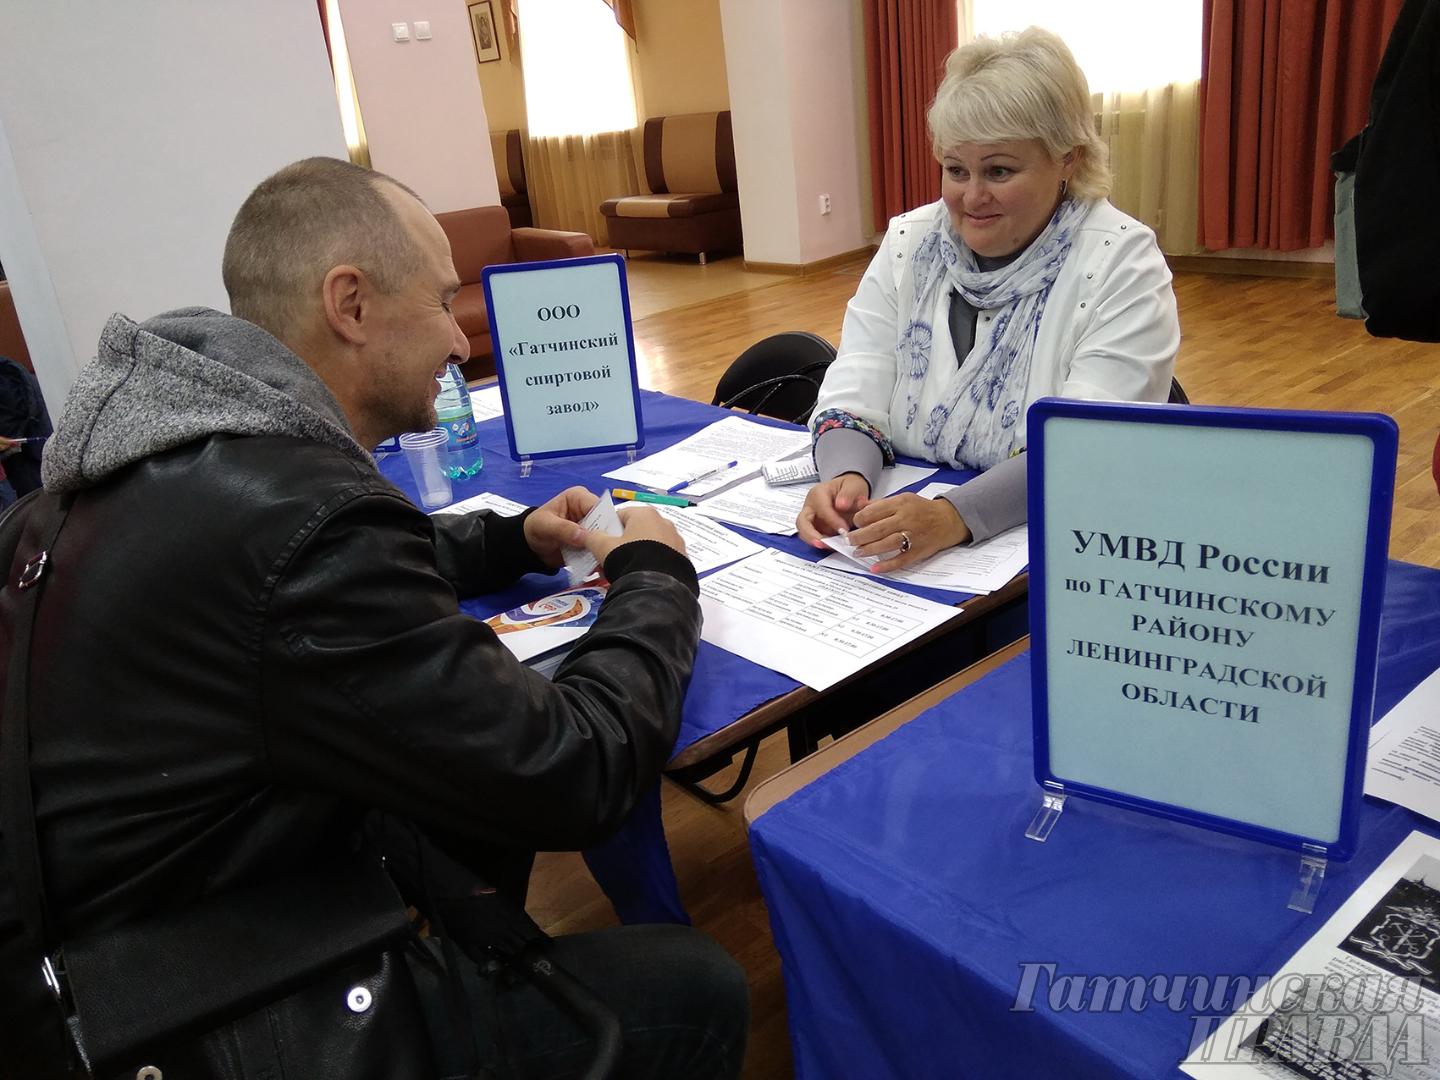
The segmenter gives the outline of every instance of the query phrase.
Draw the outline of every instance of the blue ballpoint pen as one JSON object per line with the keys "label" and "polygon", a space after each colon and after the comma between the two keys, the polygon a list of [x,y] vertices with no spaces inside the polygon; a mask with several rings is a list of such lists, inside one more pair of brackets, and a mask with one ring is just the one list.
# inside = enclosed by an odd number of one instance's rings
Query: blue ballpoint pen
{"label": "blue ballpoint pen", "polygon": [[736,467],[740,463],[737,459],[686,480],[666,490],[666,494],[671,494],[704,481]]}

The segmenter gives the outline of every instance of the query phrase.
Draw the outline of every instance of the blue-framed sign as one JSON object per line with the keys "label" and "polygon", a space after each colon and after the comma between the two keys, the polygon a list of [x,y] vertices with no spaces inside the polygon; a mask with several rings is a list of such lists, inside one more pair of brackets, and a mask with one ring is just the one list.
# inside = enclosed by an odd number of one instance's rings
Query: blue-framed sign
{"label": "blue-framed sign", "polygon": [[644,436],[624,260],[617,255],[602,255],[552,261],[493,265],[481,272],[511,455],[516,460],[635,449],[643,445]]}
{"label": "blue-framed sign", "polygon": [[1042,398],[1027,413],[1035,772],[1043,786],[1287,847],[1346,859],[1354,849],[1372,707],[1398,433],[1392,419],[1379,415],[1101,403]]}

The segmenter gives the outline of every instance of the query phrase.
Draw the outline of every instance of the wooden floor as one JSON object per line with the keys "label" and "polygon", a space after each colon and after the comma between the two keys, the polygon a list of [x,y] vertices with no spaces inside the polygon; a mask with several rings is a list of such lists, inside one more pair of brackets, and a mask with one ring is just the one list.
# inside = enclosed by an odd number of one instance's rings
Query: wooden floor
{"label": "wooden floor", "polygon": [[[1379,412],[1390,414],[1400,424],[1400,447],[1391,557],[1440,567],[1440,500],[1429,470],[1440,417],[1440,346],[1373,339],[1360,323],[1335,317],[1331,284],[1321,280],[1243,277],[1185,273],[1175,279],[1183,336],[1176,372],[1194,403]],[[744,796],[720,808],[707,806],[667,782],[663,795],[665,819],[681,891],[695,920],[743,964],[750,978],[753,1020],[744,1076],[758,1080],[792,1076],[780,970],[749,856],[740,814]],[[644,386],[708,402],[719,375],[736,355],[755,340],[782,330],[809,330],[837,342],[845,304],[858,282],[863,262],[827,273],[787,280],[641,318],[634,324]],[[553,933],[613,925],[614,917],[576,855],[542,856],[532,889],[531,913]],[[787,764],[784,738],[772,738],[762,749],[747,791]],[[651,275],[646,282],[645,311],[665,308],[665,275]],[[694,284],[677,280],[671,295],[681,304]]]}

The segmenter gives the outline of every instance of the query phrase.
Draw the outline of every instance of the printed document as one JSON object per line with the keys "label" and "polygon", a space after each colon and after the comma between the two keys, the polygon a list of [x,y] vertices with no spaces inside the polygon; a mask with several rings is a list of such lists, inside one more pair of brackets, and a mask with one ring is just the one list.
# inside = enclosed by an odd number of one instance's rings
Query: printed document
{"label": "printed document", "polygon": [[470,390],[471,406],[476,423],[504,415],[504,409],[499,383]]}
{"label": "printed document", "polygon": [[1272,978],[1227,1020],[1199,1015],[1190,1045],[1196,1047],[1180,1065],[1195,1080],[1372,1080],[1434,1080],[1440,1076],[1440,917],[1440,840],[1413,831]]}
{"label": "printed document", "polygon": [[825,690],[937,626],[961,614],[960,609],[905,594],[872,580],[839,574],[782,552],[769,548],[700,581],[704,640],[757,663],[778,671],[818,690]]}
{"label": "printed document", "polygon": [[484,492],[431,512],[432,515],[461,514],[484,509],[492,510],[499,516],[515,516],[524,512],[527,507],[514,501],[492,493]]}
{"label": "printed document", "polygon": [[1002,588],[1029,564],[1028,526],[1020,525],[975,544],[946,548],[918,564],[884,574],[875,574],[870,568],[880,557],[858,555],[845,536],[824,538],[837,553],[822,560],[821,565],[850,573],[869,574],[881,580],[894,580],[936,589],[984,595]]}
{"label": "printed document", "polygon": [[1440,670],[1431,674],[1371,728],[1365,787],[1366,794],[1400,805],[1435,820],[1440,820]]}
{"label": "printed document", "polygon": [[[691,499],[699,499],[759,473],[762,464],[794,453],[810,444],[810,433],[804,429],[771,427],[739,416],[731,416],[718,421],[671,446],[604,474],[608,478],[633,486],[664,492],[675,491]],[[717,474],[690,484],[685,482],[716,470]]]}
{"label": "printed document", "polygon": [[[706,516],[761,532],[779,535],[794,535],[796,519],[813,484],[800,484],[772,487],[760,475],[734,488],[705,500],[697,509]],[[901,464],[882,470],[877,483],[875,498],[884,498],[934,475],[937,469]]]}
{"label": "printed document", "polygon": [[657,511],[674,525],[685,542],[687,555],[694,565],[697,574],[702,574],[764,550],[761,545],[703,516],[694,508],[642,503]]}

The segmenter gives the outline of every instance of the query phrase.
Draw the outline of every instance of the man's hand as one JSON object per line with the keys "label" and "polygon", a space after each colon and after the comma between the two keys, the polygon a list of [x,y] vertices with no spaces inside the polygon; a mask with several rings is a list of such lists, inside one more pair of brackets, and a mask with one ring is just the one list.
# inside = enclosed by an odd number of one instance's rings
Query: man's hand
{"label": "man's hand", "polygon": [[856,511],[868,504],[869,483],[857,473],[845,473],[841,476],[813,485],[796,520],[797,533],[801,539],[817,548],[826,548],[820,537],[835,535],[850,528]]}
{"label": "man's hand", "polygon": [[913,493],[902,493],[866,505],[853,516],[853,528],[847,537],[862,555],[891,555],[895,556],[870,567],[874,572],[884,573],[914,564],[946,548],[966,542],[970,537],[970,531],[951,502],[942,498],[928,499]]}
{"label": "man's hand", "polygon": [[687,553],[684,540],[672,524],[653,509],[642,506],[631,506],[618,511],[625,531],[619,536],[611,536],[596,532],[586,534],[584,544],[591,552],[602,567],[611,552],[617,547],[625,543],[638,540],[656,540],[683,554]]}
{"label": "man's hand", "polygon": [[550,569],[556,569],[563,565],[563,548],[581,548],[586,546],[587,532],[577,524],[598,502],[598,497],[579,485],[561,492],[531,513],[524,523],[525,541],[530,548]]}

